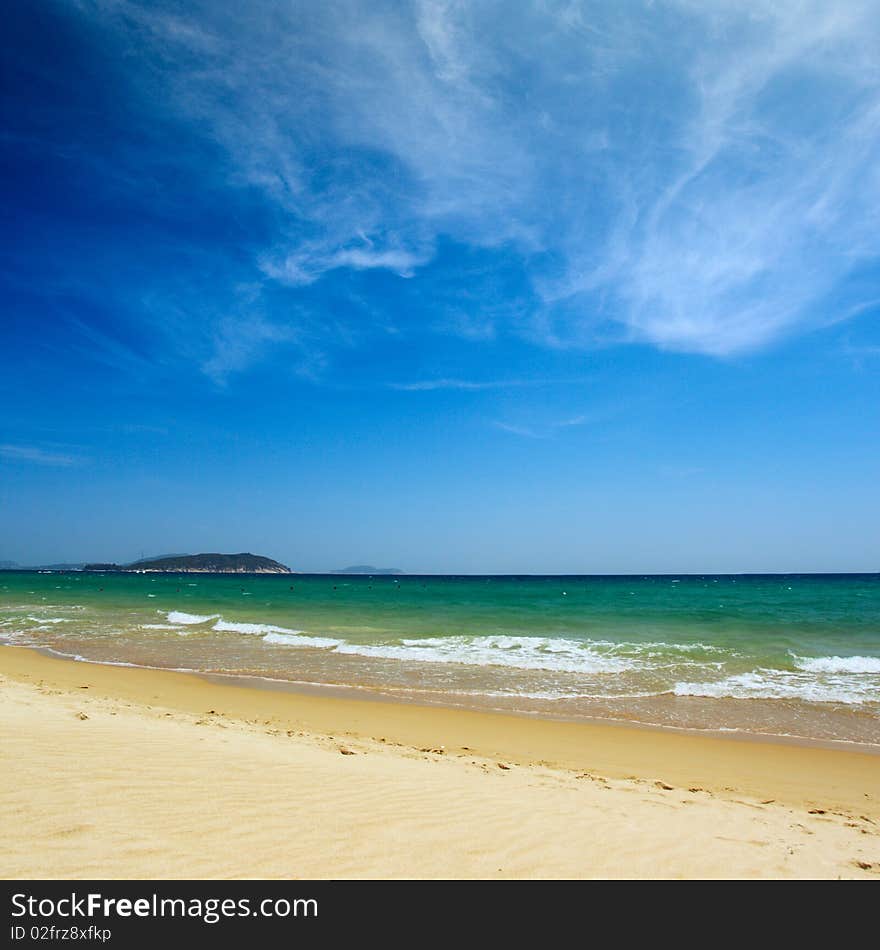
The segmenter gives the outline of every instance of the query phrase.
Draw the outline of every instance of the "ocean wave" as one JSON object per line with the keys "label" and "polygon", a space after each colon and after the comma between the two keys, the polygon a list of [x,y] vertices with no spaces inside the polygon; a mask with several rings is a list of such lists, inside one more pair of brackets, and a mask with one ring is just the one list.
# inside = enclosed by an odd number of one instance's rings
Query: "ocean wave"
{"label": "ocean wave", "polygon": [[859,674],[880,674],[880,657],[852,656],[847,657],[835,656],[828,656],[812,658],[795,656],[795,666],[801,670],[813,673],[827,673],[834,674],[838,673]]}
{"label": "ocean wave", "polygon": [[609,652],[618,653],[630,653],[647,656],[662,655],[666,656],[678,653],[691,654],[695,653],[720,654],[730,657],[738,656],[737,653],[728,648],[715,646],[701,642],[687,643],[671,643],[667,641],[620,641],[592,640],[587,641],[591,646],[608,648]]}
{"label": "ocean wave", "polygon": [[71,618],[57,618],[59,617],[44,618],[32,616],[28,616],[27,620],[40,624],[54,624],[71,622]]}
{"label": "ocean wave", "polygon": [[230,632],[251,635],[280,634],[297,635],[303,631],[269,624],[259,623],[233,622],[226,621],[221,618],[212,626],[213,630],[220,632]]}
{"label": "ocean wave", "polygon": [[292,632],[284,633],[274,632],[266,634],[262,640],[267,644],[309,648],[334,648],[340,645],[341,641],[334,639],[304,635],[299,632]]}
{"label": "ocean wave", "polygon": [[520,669],[578,673],[617,673],[639,668],[641,664],[639,660],[604,654],[597,651],[588,643],[564,639],[495,635],[471,638],[459,636],[401,640],[398,644],[357,644],[342,642],[334,652],[389,659],[485,666],[500,666]]}
{"label": "ocean wave", "polygon": [[325,636],[270,623],[224,619],[220,614],[202,615],[168,610],[166,624],[142,625],[147,629],[170,629],[182,635],[201,631],[181,629],[206,625],[211,632],[260,637],[266,646],[325,650],[338,655],[412,663],[451,664],[608,678],[627,674],[659,676],[667,682],[652,686],[659,692],[667,690],[675,695],[724,698],[798,699],[813,702],[856,704],[880,702],[880,682],[874,674],[880,673],[880,657],[793,657],[794,670],[760,668],[725,676],[727,662],[743,656],[733,649],[702,642],[584,640],[561,636],[529,636],[508,634],[407,637],[379,642],[360,642],[340,636]]}
{"label": "ocean wave", "polygon": [[635,642],[603,640],[579,640],[563,637],[510,635],[500,634],[473,636],[456,635],[413,638],[367,643],[335,637],[308,634],[298,629],[251,621],[229,621],[218,615],[200,615],[171,611],[165,613],[169,623],[193,626],[211,623],[211,631],[261,637],[267,645],[326,649],[342,655],[401,661],[502,667],[526,670],[589,675],[601,675],[676,667],[711,666],[719,669],[718,656],[734,657],[736,653],[703,643],[670,643],[662,641]]}
{"label": "ocean wave", "polygon": [[243,635],[261,637],[266,644],[308,648],[332,648],[342,644],[341,640],[305,635],[302,630],[264,623],[229,621],[225,620],[219,615],[198,615],[175,611],[165,613],[170,624],[145,624],[140,626],[144,629],[176,631],[183,636],[196,631],[182,630],[176,625],[197,626],[214,621],[209,630],[220,633],[234,633]]}
{"label": "ocean wave", "polygon": [[177,611],[164,612],[170,624],[177,624],[190,625],[203,624],[213,620],[217,620],[220,615],[198,615]]}
{"label": "ocean wave", "polygon": [[864,678],[850,675],[817,676],[810,673],[768,669],[759,669],[730,676],[720,680],[704,682],[677,682],[672,691],[674,695],[711,698],[768,699],[794,699],[811,702],[856,705],[880,702],[880,684],[873,682],[865,682]]}

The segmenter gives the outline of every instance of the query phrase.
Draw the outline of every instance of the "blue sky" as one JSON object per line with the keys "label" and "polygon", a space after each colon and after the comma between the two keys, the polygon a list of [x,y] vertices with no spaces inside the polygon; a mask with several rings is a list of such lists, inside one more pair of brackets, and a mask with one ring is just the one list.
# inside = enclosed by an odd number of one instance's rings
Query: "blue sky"
{"label": "blue sky", "polygon": [[126,0],[12,3],[2,37],[2,349],[0,357],[0,558],[26,563],[86,559],[121,560],[167,551],[252,550],[309,571],[365,562],[427,572],[564,572],[880,570],[880,69],[880,13],[874,3],[614,2],[230,2],[144,3]]}

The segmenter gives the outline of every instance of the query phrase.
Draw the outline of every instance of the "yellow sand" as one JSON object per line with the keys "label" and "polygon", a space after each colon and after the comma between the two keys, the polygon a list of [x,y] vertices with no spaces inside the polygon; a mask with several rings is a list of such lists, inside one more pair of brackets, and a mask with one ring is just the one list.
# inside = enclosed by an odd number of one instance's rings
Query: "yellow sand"
{"label": "yellow sand", "polygon": [[0,877],[87,878],[646,877],[880,877],[880,756],[846,749],[704,737],[637,728],[558,722],[484,713],[303,695],[216,683],[190,675],[75,663],[9,647],[0,651]]}

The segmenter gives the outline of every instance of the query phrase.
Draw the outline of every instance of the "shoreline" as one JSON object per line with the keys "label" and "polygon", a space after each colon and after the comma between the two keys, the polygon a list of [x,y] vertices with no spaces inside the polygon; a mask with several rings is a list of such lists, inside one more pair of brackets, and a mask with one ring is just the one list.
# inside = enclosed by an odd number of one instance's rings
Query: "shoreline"
{"label": "shoreline", "polygon": [[717,577],[678,583],[648,578],[571,585],[549,578],[493,583],[450,577],[434,583],[428,578],[373,580],[325,575],[292,580],[209,575],[203,578],[125,575],[40,580],[36,574],[5,585],[0,638],[12,645],[47,647],[77,658],[220,675],[256,677],[269,688],[285,680],[296,690],[338,689],[367,698],[586,722],[619,723],[707,735],[750,736],[773,742],[814,742],[825,746],[880,749],[880,651],[871,613],[878,585],[870,580],[780,582]]}
{"label": "shoreline", "polygon": [[379,688],[357,684],[329,683],[291,680],[264,675],[228,672],[210,672],[191,669],[158,667],[111,660],[97,660],[65,653],[53,647],[6,644],[0,646],[14,649],[27,650],[62,661],[124,669],[133,669],[187,675],[213,682],[220,686],[231,686],[317,697],[389,704],[431,709],[446,709],[533,720],[566,723],[579,723],[604,727],[643,730],[689,736],[714,738],[723,741],[741,741],[799,746],[829,750],[847,750],[880,756],[880,739],[875,743],[844,739],[829,739],[765,732],[752,732],[744,729],[702,728],[647,722],[633,719],[580,715],[555,715],[540,711],[503,709],[486,704],[457,703],[442,699],[430,702],[402,689],[396,696]]}
{"label": "shoreline", "polygon": [[[88,689],[98,689],[103,697],[142,702],[149,695],[156,704],[185,713],[199,713],[207,698],[227,710],[223,714],[246,721],[254,715],[268,715],[281,723],[307,723],[313,730],[365,737],[382,729],[396,741],[415,746],[430,745],[438,734],[448,736],[450,746],[467,735],[491,738],[492,755],[572,769],[586,768],[583,749],[590,748],[595,761],[620,775],[633,769],[627,762],[630,751],[683,780],[674,756],[690,744],[716,763],[745,761],[753,751],[753,758],[786,757],[788,767],[796,769],[814,753],[841,757],[841,761],[828,759],[829,765],[873,760],[880,801],[880,756],[874,748],[848,743],[831,745],[821,740],[693,730],[620,721],[566,719],[387,699],[373,694],[370,698],[329,695],[324,691],[362,690],[358,687],[315,685],[313,689],[287,688],[287,681],[279,681],[279,688],[253,684],[255,677],[160,669],[48,656],[37,648],[15,647],[0,651],[0,674],[27,680],[38,675],[56,688],[73,688],[73,681],[93,680]],[[616,745],[627,748],[627,759],[609,752]],[[9,654],[23,654],[21,658],[9,662]]]}
{"label": "shoreline", "polygon": [[77,662],[19,647],[0,651],[0,722],[7,759],[0,780],[0,805],[9,821],[10,841],[0,858],[0,874],[15,877],[866,877],[880,876],[880,756],[862,751],[690,734],[616,724],[572,722],[442,707],[333,697],[219,682],[194,674]]}

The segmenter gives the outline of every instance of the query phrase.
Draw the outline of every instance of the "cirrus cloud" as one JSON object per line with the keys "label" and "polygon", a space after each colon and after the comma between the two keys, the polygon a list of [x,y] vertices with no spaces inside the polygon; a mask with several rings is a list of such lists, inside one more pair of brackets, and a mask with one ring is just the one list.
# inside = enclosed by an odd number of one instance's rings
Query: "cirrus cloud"
{"label": "cirrus cloud", "polygon": [[880,15],[875,4],[858,0],[842,5],[790,0],[767,6],[727,1],[626,4],[545,0],[510,5],[496,0],[302,4],[284,2],[144,4],[131,0],[79,0],[78,9],[129,48],[156,107],[187,121],[228,157],[226,186],[256,190],[273,214],[273,236],[253,254],[264,279],[302,289],[345,271],[381,271],[430,283],[441,239],[514,259],[531,293],[526,315],[519,299],[507,329],[548,346],[585,346],[597,341],[641,342],[672,350],[724,356],[744,352],[856,311],[864,288],[849,285],[852,274],[876,263],[880,200],[880,72],[876,67]]}

